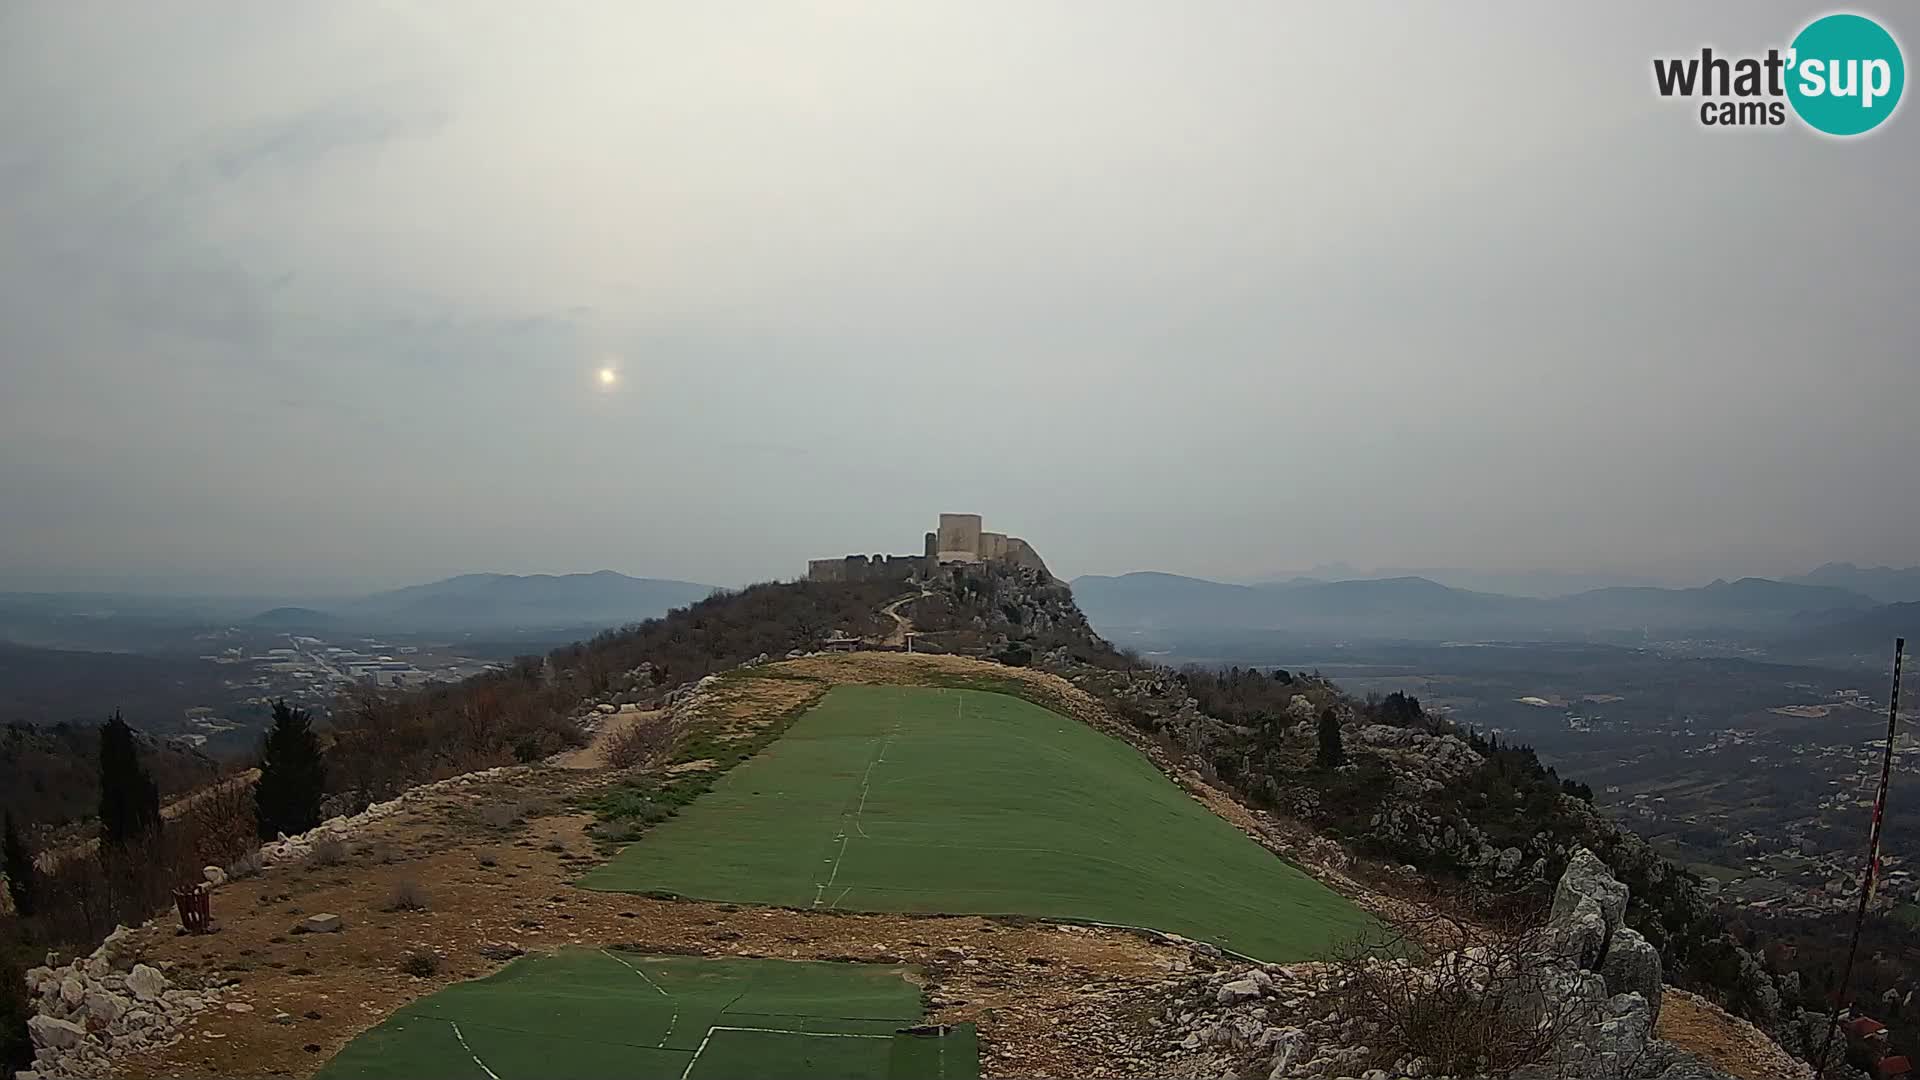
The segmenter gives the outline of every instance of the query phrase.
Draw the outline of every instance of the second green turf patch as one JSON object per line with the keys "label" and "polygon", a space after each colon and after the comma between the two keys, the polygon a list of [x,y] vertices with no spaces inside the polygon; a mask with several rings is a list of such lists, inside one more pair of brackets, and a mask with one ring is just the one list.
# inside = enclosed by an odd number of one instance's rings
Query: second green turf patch
{"label": "second green turf patch", "polygon": [[820,909],[1029,915],[1140,926],[1176,932],[1270,961],[1306,959],[1368,927],[1369,919],[1349,902],[1277,858],[1181,791],[1133,748],[1011,695],[952,689],[839,686],[773,745],[727,773],[710,791],[582,880],[591,888]]}
{"label": "second green turf patch", "polygon": [[398,1080],[422,1076],[509,1080],[526,1077],[629,1077],[635,1080],[702,1080],[743,1076],[837,1077],[865,1080],[968,1079],[977,1075],[977,1042],[969,1025],[938,1034],[907,1034],[922,1018],[920,992],[904,968],[778,960],[660,956],[613,950],[569,949],[553,955],[522,958],[486,979],[456,984],[409,1005],[345,1047],[321,1072],[318,1080]]}

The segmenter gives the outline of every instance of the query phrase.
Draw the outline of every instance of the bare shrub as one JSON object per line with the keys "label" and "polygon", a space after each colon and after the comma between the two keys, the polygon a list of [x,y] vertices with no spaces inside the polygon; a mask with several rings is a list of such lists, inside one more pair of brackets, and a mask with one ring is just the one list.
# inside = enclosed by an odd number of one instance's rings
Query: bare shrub
{"label": "bare shrub", "polygon": [[187,838],[195,858],[203,865],[225,866],[245,853],[258,847],[257,828],[252,784],[235,779],[222,782],[190,797],[187,807],[168,827]]}
{"label": "bare shrub", "polygon": [[[1330,959],[1332,1000],[1341,1021],[1359,1021],[1367,1030],[1365,1041],[1383,1066],[1406,1057],[1423,1057],[1433,1072],[1445,1075],[1479,1074],[1499,1078],[1558,1059],[1576,1028],[1594,1021],[1589,1006],[1550,986],[1541,960],[1553,950],[1549,929],[1537,916],[1507,921],[1492,927],[1472,924],[1444,913],[1430,910],[1397,918],[1378,933],[1337,948]],[[1450,949],[1424,965],[1411,960],[1432,943],[1445,943]]]}
{"label": "bare shrub", "polygon": [[403,972],[416,977],[425,978],[438,974],[441,966],[441,957],[433,951],[422,949],[415,949],[408,952],[403,958],[400,966]]}
{"label": "bare shrub", "polygon": [[429,906],[429,899],[425,890],[418,882],[411,879],[402,879],[394,885],[389,897],[388,910],[412,912],[426,910]]}
{"label": "bare shrub", "polygon": [[518,803],[490,803],[479,807],[474,814],[481,824],[491,829],[502,830],[510,827],[521,818],[521,809]]}
{"label": "bare shrub", "polygon": [[201,867],[194,836],[184,827],[155,830],[121,844],[103,844],[89,852],[60,860],[39,875],[39,914],[32,921],[49,942],[79,951],[90,948],[117,923],[134,925],[171,906],[174,886],[201,882]]}
{"label": "bare shrub", "polygon": [[613,768],[626,769],[642,767],[656,763],[671,752],[681,733],[680,726],[666,716],[638,717],[626,727],[611,734],[604,744],[608,762]]}
{"label": "bare shrub", "polygon": [[349,853],[346,843],[336,836],[326,835],[314,842],[308,857],[309,862],[318,867],[331,867],[340,865],[345,861]]}
{"label": "bare shrub", "polygon": [[263,860],[258,848],[250,848],[229,864],[226,871],[229,880],[239,880],[256,876],[262,872]]}

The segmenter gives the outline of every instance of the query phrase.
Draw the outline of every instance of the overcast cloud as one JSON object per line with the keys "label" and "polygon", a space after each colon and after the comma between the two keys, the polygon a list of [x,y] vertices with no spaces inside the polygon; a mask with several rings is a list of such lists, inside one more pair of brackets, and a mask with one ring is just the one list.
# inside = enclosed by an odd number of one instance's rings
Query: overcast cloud
{"label": "overcast cloud", "polygon": [[[1642,571],[1686,577],[1799,571],[1825,560],[1916,562],[1920,314],[1914,300],[1920,151],[1912,101],[1875,135],[1847,142],[1790,128],[1716,132],[1651,90],[1651,57],[1784,45],[1816,5],[1544,5],[994,2],[78,4],[54,0],[0,6],[0,588],[136,583],[182,590],[378,586],[471,571],[616,570],[728,584],[799,572],[808,556],[916,547],[938,510],[967,510],[1033,542],[1061,574],[1156,569],[1241,579],[1338,559],[1355,564]],[[1920,42],[1920,12],[1865,4],[1909,44]]]}

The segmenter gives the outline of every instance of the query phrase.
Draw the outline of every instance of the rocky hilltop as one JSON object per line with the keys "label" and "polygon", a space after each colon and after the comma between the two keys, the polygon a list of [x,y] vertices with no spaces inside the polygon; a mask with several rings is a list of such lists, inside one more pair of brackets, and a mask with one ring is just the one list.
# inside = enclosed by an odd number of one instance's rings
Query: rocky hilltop
{"label": "rocky hilltop", "polygon": [[[978,1025],[983,1075],[1430,1076],[1795,1079],[1806,1073],[1743,1016],[1799,1052],[1818,1027],[1789,975],[1771,972],[1729,939],[1687,876],[1593,810],[1579,789],[1518,748],[1458,728],[1406,698],[1358,701],[1312,673],[1171,671],[1120,652],[1092,632],[1065,585],[1028,567],[956,566],[898,590],[849,585],[763,586],[556,653],[473,692],[524,684],[559,713],[525,712],[535,730],[573,733],[543,760],[485,766],[341,810],[310,835],[277,839],[227,871],[209,868],[219,935],[177,938],[158,922],[116,933],[91,955],[30,970],[36,1067],[44,1075],[304,1073],[388,1012],[439,986],[488,973],[513,956],[582,941],[626,940],[703,955],[784,956],[924,965],[933,1021]],[[1165,933],[916,915],[832,915],[568,890],[569,883],[655,819],[608,819],[592,810],[638,774],[670,782],[716,766],[695,747],[758,748],[832,685],[850,682],[990,686],[1077,719],[1130,744],[1219,817],[1381,918],[1384,934],[1301,965],[1257,966]],[[613,765],[612,741],[646,717],[685,731],[686,752],[645,765]],[[472,714],[458,688],[405,703],[407,723]],[[885,651],[910,619],[918,647],[954,656]],[[821,653],[817,644],[858,639],[881,651]]]}
{"label": "rocky hilltop", "polygon": [[[1162,1058],[1185,1076],[1315,1077],[1447,1077],[1493,1073],[1518,1079],[1650,1077],[1673,1080],[1731,1075],[1655,1033],[1664,991],[1658,954],[1644,938],[1623,923],[1629,893],[1591,852],[1580,849],[1557,884],[1550,919],[1532,931],[1505,938],[1492,936],[1427,961],[1354,957],[1332,963],[1284,967],[1236,966],[1195,974],[1173,989],[1153,1028],[1160,1036]],[[1744,1063],[1793,1074],[1791,1061],[1777,1052],[1771,1061]]]}

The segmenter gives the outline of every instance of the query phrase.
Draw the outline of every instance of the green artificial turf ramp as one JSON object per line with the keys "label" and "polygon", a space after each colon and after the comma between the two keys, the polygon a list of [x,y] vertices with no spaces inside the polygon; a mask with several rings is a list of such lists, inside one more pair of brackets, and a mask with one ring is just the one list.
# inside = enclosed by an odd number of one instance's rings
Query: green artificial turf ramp
{"label": "green artificial turf ramp", "polygon": [[1140,926],[1175,932],[1277,963],[1308,958],[1372,925],[1352,904],[1271,854],[1182,792],[1133,748],[1048,710],[1008,695],[956,689],[840,686],[763,752],[726,773],[711,790],[582,880],[587,888],[616,891],[666,891],[693,898],[823,909],[1029,915]]}
{"label": "green artificial turf ramp", "polygon": [[341,1050],[319,1074],[319,1080],[408,1080],[421,1076],[509,1080],[528,1077],[620,1077],[641,1080],[769,1075],[881,1080],[977,1076],[977,1042],[971,1027],[957,1027],[942,1037],[901,1034],[923,1017],[920,991],[901,968],[819,962],[653,956],[623,951],[571,949],[553,955],[523,958],[485,979],[454,985],[407,1006]]}

